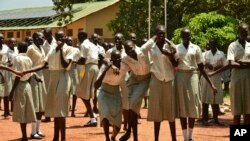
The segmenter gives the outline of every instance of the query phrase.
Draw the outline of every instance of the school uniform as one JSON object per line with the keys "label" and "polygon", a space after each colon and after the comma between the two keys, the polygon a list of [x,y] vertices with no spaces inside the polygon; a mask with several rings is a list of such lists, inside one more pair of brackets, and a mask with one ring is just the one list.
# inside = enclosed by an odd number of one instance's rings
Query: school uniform
{"label": "school uniform", "polygon": [[183,117],[198,118],[200,114],[201,110],[201,103],[200,86],[199,79],[198,64],[202,63],[203,62],[203,58],[202,53],[200,47],[190,42],[188,48],[186,49],[183,44],[183,43],[177,45],[176,48],[176,52],[175,56],[178,61],[178,65],[177,70],[175,77],[175,90],[177,101],[177,111],[178,116]]}
{"label": "school uniform", "polygon": [[[5,81],[5,85],[4,90],[5,88],[4,92],[4,96],[9,96],[10,92],[12,88],[14,79],[14,75],[12,74],[13,73],[5,70],[4,69],[3,73]],[[17,57],[18,53],[17,47],[14,47],[14,50],[12,50],[8,47],[7,53],[6,55],[8,62],[6,65],[12,64],[15,57],[16,55]]]}
{"label": "school uniform", "polygon": [[[13,120],[14,122],[25,123],[30,123],[36,121],[36,118],[34,105],[32,96],[32,92],[31,87],[28,81],[28,80],[31,76],[31,74],[27,74],[22,77],[21,77],[19,82],[14,92],[15,93],[13,97],[14,104],[13,113]],[[14,69],[16,69],[18,71],[22,71],[33,68],[32,67],[32,62],[30,58],[25,54],[23,53],[21,53],[15,57],[13,61]]]}
{"label": "school uniform", "polygon": [[[231,105],[232,113],[233,115],[250,114],[250,70],[249,68],[245,69],[242,69],[232,68],[231,75],[231,80],[229,92],[230,93]],[[244,49],[241,44],[240,44],[238,40],[236,40],[229,45],[228,51],[227,60],[236,61],[241,59],[244,60],[249,61],[250,59],[250,43],[246,42]]]}
{"label": "school uniform", "polygon": [[[48,64],[48,68],[50,71],[50,78],[48,92],[46,100],[45,112],[45,116],[48,117],[65,117],[68,115],[69,105],[69,99],[70,95],[71,83],[69,72],[62,66],[61,61],[60,55],[60,51],[56,51],[56,48],[51,48],[48,54],[45,58],[45,60]],[[69,47],[65,44],[64,44],[62,48],[63,54],[65,60],[74,60],[75,50]]]}
{"label": "school uniform", "polygon": [[[44,51],[45,55],[45,57],[48,53],[50,49],[51,48],[55,48],[57,46],[55,38],[53,36],[52,42],[51,40],[51,44],[50,45],[46,39],[42,47]],[[50,76],[49,72],[51,72],[47,69],[44,69],[43,71],[44,77],[44,81],[46,89],[47,91],[48,89]]]}
{"label": "school uniform", "polygon": [[[210,77],[211,82],[213,83],[217,90],[216,96],[215,94],[214,96],[213,91],[211,87],[204,77],[202,75],[201,80],[201,97],[202,103],[209,104],[222,104],[223,102],[223,92],[221,83],[221,79],[222,73],[220,73]],[[216,53],[213,56],[213,52],[212,54],[211,50],[205,52],[204,59],[204,64],[208,63],[212,65],[213,68],[211,69],[205,67],[205,71],[208,72],[206,73],[215,71],[215,68],[219,66],[225,66],[227,63],[225,56],[223,52],[217,49]]]}
{"label": "school uniform", "polygon": [[[175,121],[175,99],[173,83],[174,77],[173,71],[173,67],[168,57],[161,53],[160,49],[158,47],[155,42],[151,39],[147,42],[141,47],[145,55],[148,55],[148,57],[150,64],[151,79],[149,85],[149,94],[148,113],[147,120],[149,121],[160,122],[166,120],[170,121],[171,122]],[[164,48],[168,48],[167,43],[166,45],[165,43]]]}
{"label": "school uniform", "polygon": [[96,81],[99,70],[98,65],[99,56],[98,55],[100,54],[100,50],[96,45],[92,43],[87,39],[85,40],[84,40],[80,47],[81,57],[86,58],[85,67],[85,73],[83,77],[80,81],[79,86],[78,84],[76,95],[81,98],[87,100],[91,99],[89,98],[94,98],[94,91],[95,93],[94,85],[95,81]]}
{"label": "school uniform", "polygon": [[[76,94],[76,89],[79,83],[80,79],[79,73],[79,69],[77,64],[72,64],[72,65],[69,71],[70,76],[72,84],[71,82],[71,94],[74,95]],[[71,47],[79,52],[80,52],[78,48],[77,48],[70,46]],[[73,59],[75,60],[79,59],[77,58]]]}
{"label": "school uniform", "polygon": [[77,69],[77,65],[76,64],[72,64],[71,69],[69,71],[70,76],[72,84],[71,87],[71,94],[74,95],[76,94],[76,89],[79,83],[79,78],[80,80],[79,74]]}
{"label": "school uniform", "polygon": [[[128,80],[129,76],[129,75],[127,72],[124,79],[124,81],[121,81],[120,86],[121,93],[122,97],[122,105],[124,106],[122,106],[124,110],[129,110],[128,97],[128,87],[127,89],[126,81]],[[106,52],[106,57],[107,59],[111,59],[111,54],[114,50],[118,50],[116,46],[115,46],[111,48]],[[122,48],[121,51],[121,58],[125,57],[126,55],[124,48]]]}
{"label": "school uniform", "polygon": [[[45,85],[44,75],[43,74],[43,70],[41,70],[34,73],[40,78],[42,82],[38,82],[36,79],[36,76],[33,75],[30,80],[30,84],[32,89],[33,100],[36,112],[44,112],[45,109],[47,92]],[[33,42],[28,48],[26,53],[27,55],[32,61],[33,66],[31,67],[35,67],[41,65],[43,62],[45,57],[45,53],[42,47],[39,49]]]}
{"label": "school uniform", "polygon": [[[1,60],[0,64],[5,65],[7,64],[8,60],[7,54],[8,48],[8,46],[4,44],[2,44],[2,48],[0,50],[0,62]],[[4,91],[5,87],[5,83],[1,82],[0,87],[0,97],[4,97],[5,95]],[[1,75],[2,73],[1,78],[1,80],[4,80],[5,78],[4,73],[5,75],[5,70],[0,70]]]}
{"label": "school uniform", "polygon": [[[109,121],[111,125],[114,125],[120,128],[121,127],[122,119],[122,102],[119,85],[124,79],[125,73],[126,73],[128,69],[125,64],[121,63],[121,67],[119,71],[120,72],[119,75],[117,75],[113,74],[113,72],[112,68],[109,68],[109,69],[106,73],[102,82],[102,83],[99,94],[97,97],[98,102],[99,106],[100,119],[101,123],[104,118],[105,118]],[[100,69],[100,71],[98,75],[98,77],[101,76],[101,75],[105,69],[105,68],[104,64]]]}
{"label": "school uniform", "polygon": [[140,107],[141,109],[142,100],[144,97],[147,90],[148,90],[150,78],[150,69],[149,62],[145,55],[144,55],[139,47],[136,47],[135,50],[137,57],[138,60],[135,60],[129,56],[128,55],[123,58],[122,61],[128,66],[131,71],[130,76],[127,82],[128,93],[128,97],[129,109],[134,111],[135,112],[139,115]]}

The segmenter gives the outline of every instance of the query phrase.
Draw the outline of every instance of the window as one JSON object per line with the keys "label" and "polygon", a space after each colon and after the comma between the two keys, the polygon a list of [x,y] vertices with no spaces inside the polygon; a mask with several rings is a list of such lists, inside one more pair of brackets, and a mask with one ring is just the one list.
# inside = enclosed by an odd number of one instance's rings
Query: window
{"label": "window", "polygon": [[31,31],[26,31],[26,36],[31,36]]}
{"label": "window", "polygon": [[84,30],[83,28],[79,28],[78,31],[78,32]]}
{"label": "window", "polygon": [[68,29],[67,32],[67,36],[73,36],[73,29]]}
{"label": "window", "polygon": [[14,34],[12,33],[14,32],[7,32],[7,38],[12,38]]}
{"label": "window", "polygon": [[17,31],[16,38],[20,38],[20,31]]}
{"label": "window", "polygon": [[95,28],[94,31],[94,33],[99,34],[97,35],[103,36],[103,29],[101,28]]}

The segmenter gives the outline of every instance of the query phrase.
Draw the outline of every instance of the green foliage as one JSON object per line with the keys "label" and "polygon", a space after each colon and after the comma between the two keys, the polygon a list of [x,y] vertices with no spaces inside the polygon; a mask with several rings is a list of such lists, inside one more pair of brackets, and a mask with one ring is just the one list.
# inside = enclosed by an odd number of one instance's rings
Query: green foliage
{"label": "green foliage", "polygon": [[[118,14],[117,12],[117,17],[108,24],[109,29],[115,34],[116,33],[120,32],[124,34],[125,38],[127,38],[129,34],[129,33],[133,32],[136,33],[138,39],[142,39],[146,37],[148,37],[148,10],[148,1],[146,0],[131,0],[129,1],[125,1],[120,4],[120,10]],[[164,12],[162,8],[158,6],[152,6],[152,10],[151,8],[152,14],[151,23],[151,27],[156,27],[157,24],[164,24],[163,18],[162,16]],[[151,33],[154,32],[154,28],[152,28]]]}
{"label": "green foliage", "polygon": [[75,12],[74,9],[72,9],[73,4],[76,3],[92,2],[97,1],[106,1],[104,0],[52,0],[54,4],[53,11],[54,9],[57,13],[58,15],[57,19],[58,17],[58,26],[61,26],[65,24],[70,24],[68,23],[72,22],[73,14]]}
{"label": "green foliage", "polygon": [[[192,41],[196,44],[200,46],[202,48],[204,48],[210,39],[215,38],[218,42],[218,48],[221,50],[226,51],[228,46],[232,41],[236,39],[236,32],[237,20],[228,16],[223,16],[225,15],[218,14],[215,12],[210,12],[208,13],[203,13],[199,14],[192,18],[190,20],[187,25],[191,31],[192,37]],[[176,44],[181,42],[180,36],[181,28],[175,30],[173,40]]]}

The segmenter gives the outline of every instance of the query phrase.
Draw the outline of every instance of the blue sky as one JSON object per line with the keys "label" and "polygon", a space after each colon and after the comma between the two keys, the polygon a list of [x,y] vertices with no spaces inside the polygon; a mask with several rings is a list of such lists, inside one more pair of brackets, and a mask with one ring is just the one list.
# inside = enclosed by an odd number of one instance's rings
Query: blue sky
{"label": "blue sky", "polygon": [[0,11],[3,10],[15,9],[22,8],[38,7],[48,6],[52,6],[53,4],[52,0],[0,0]]}

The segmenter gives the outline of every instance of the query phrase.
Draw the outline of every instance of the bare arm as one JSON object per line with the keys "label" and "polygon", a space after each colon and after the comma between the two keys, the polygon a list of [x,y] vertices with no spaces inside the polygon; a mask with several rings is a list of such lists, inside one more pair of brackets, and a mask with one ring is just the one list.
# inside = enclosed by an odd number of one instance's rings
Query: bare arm
{"label": "bare arm", "polygon": [[42,64],[28,70],[23,71],[23,75],[29,73],[38,71],[46,68],[48,64],[49,63],[46,62],[42,63]]}
{"label": "bare arm", "polygon": [[228,64],[224,66],[213,72],[208,74],[209,76],[213,76],[214,75],[222,72],[226,70],[231,68],[232,67]]}
{"label": "bare arm", "polygon": [[215,95],[217,93],[217,89],[216,88],[209,78],[207,74],[204,70],[204,66],[203,63],[199,63],[201,64],[198,64],[198,68],[203,76],[212,88],[214,92]]}
{"label": "bare arm", "polygon": [[14,82],[14,83],[10,92],[9,99],[9,101],[12,101],[13,100],[14,92],[20,80],[20,79],[21,78],[16,76]]}
{"label": "bare arm", "polygon": [[15,70],[5,66],[1,65],[0,64],[0,69],[6,70],[16,74],[16,75],[20,75],[20,72],[19,71],[15,71]]}
{"label": "bare arm", "polygon": [[80,65],[85,65],[86,61],[86,58],[81,57],[76,63]]}
{"label": "bare arm", "polygon": [[100,78],[99,76],[94,85],[96,90],[97,89],[101,86],[101,85],[105,75],[106,75],[106,73],[111,66],[111,65],[112,64],[108,65],[100,76]]}

